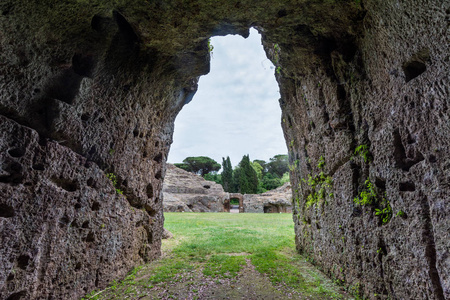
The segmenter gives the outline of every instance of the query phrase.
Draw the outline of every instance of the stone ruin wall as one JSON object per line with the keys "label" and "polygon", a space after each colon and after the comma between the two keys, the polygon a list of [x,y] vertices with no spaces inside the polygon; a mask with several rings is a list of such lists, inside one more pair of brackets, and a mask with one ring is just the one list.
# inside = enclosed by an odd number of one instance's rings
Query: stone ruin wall
{"label": "stone ruin wall", "polygon": [[188,172],[177,167],[171,164],[166,164],[166,172],[162,192],[164,201],[163,204],[163,212],[223,212],[225,208],[225,203],[229,195],[223,190],[223,186],[212,181],[208,181],[199,175]]}
{"label": "stone ruin wall", "polygon": [[191,173],[176,167],[171,164],[166,164],[166,172],[162,192],[164,200],[163,207],[163,212],[230,212],[231,207],[230,203],[231,199],[235,199],[239,201],[239,205],[236,205],[240,213],[248,212],[257,213],[263,213],[267,212],[272,213],[287,212],[292,213],[292,206],[291,202],[292,194],[290,186],[288,183],[274,190],[259,194],[252,194],[228,193],[224,191],[222,185],[212,181],[208,181],[199,175]]}
{"label": "stone ruin wall", "polygon": [[[415,0],[404,2],[393,0],[331,1],[307,0],[271,1],[126,1],[43,1],[7,0],[0,3],[0,241],[0,299],[73,299],[123,276],[136,264],[151,261],[159,255],[163,221],[161,188],[176,114],[195,93],[198,77],[209,72],[208,38],[214,35],[235,34],[248,35],[248,28],[254,26],[261,32],[266,53],[277,67],[276,77],[280,85],[283,128],[290,155],[297,248],[331,276],[371,298],[412,299],[442,299],[450,297],[449,218],[450,181],[449,52],[449,1]],[[379,195],[385,195],[392,208],[393,218],[383,226],[372,206],[357,207],[352,200],[361,192],[368,177]],[[332,188],[318,204],[306,205],[307,197],[315,192],[304,180],[321,172],[332,180]],[[367,145],[373,158],[368,164],[353,152],[358,145]],[[114,187],[107,174],[115,174],[116,183]]]}
{"label": "stone ruin wall", "polygon": [[285,184],[273,190],[268,191],[260,194],[247,194],[243,195],[243,207],[242,211],[249,213],[293,213],[292,192],[290,183],[285,183]]}

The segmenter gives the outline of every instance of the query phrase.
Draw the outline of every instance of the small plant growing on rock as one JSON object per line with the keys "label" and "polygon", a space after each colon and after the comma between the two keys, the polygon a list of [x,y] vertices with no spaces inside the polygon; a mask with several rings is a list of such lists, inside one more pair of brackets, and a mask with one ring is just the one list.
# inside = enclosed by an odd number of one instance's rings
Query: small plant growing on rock
{"label": "small plant growing on rock", "polygon": [[123,195],[123,191],[118,188],[117,187],[117,178],[115,174],[113,173],[107,173],[106,175],[108,179],[110,179],[115,189],[118,194]]}
{"label": "small plant growing on rock", "polygon": [[402,217],[400,218],[406,219],[407,215],[406,214],[403,210],[399,210],[397,214],[395,215],[398,217]]}
{"label": "small plant growing on rock", "polygon": [[389,222],[392,216],[392,209],[390,205],[390,202],[383,198],[383,203],[385,206],[384,208],[376,209],[375,210],[375,215],[379,216],[381,221],[382,221],[382,224],[385,224]]}
{"label": "small plant growing on rock", "polygon": [[325,165],[325,160],[323,156],[322,155],[319,159],[318,163],[318,167],[319,169],[323,169]]}
{"label": "small plant growing on rock", "polygon": [[361,191],[360,195],[354,198],[354,202],[359,205],[363,206],[366,205],[370,205],[376,202],[376,192],[373,185],[370,180],[369,177],[365,182],[366,188],[362,191]]}
{"label": "small plant growing on rock", "polygon": [[375,208],[375,215],[379,217],[383,225],[389,222],[392,217],[392,209],[389,202],[386,198],[385,194],[381,201],[382,202],[378,202],[378,196],[374,186],[371,182],[369,178],[365,181],[365,186],[364,190],[360,192],[359,196],[354,198],[354,203],[361,206],[373,205],[379,206],[379,208]]}
{"label": "small plant growing on rock", "polygon": [[355,155],[358,155],[363,158],[365,163],[370,163],[372,160],[372,156],[367,145],[362,144],[357,147],[354,152]]}
{"label": "small plant growing on rock", "polygon": [[[274,64],[277,65],[279,64],[279,58],[280,46],[278,44],[274,44],[273,49],[274,56],[273,54],[274,62]],[[279,74],[281,73],[281,66],[277,66],[276,69],[276,73]]]}
{"label": "small plant growing on rock", "polygon": [[[333,181],[331,177],[327,175],[326,176],[322,170],[318,175],[313,177],[309,173],[307,183],[311,187],[312,191],[307,197],[306,206],[307,208],[317,203],[322,200],[325,200],[327,190],[332,189],[333,185]],[[323,169],[325,165],[325,160],[323,156],[321,156],[318,162],[318,168]],[[332,199],[334,196],[333,192],[329,192],[328,195]]]}
{"label": "small plant growing on rock", "polygon": [[274,58],[276,63],[278,63],[279,59],[279,55],[280,47],[278,44],[274,44],[273,51],[274,49]]}
{"label": "small plant growing on rock", "polygon": [[293,165],[289,165],[289,169],[291,172],[296,171],[294,170],[298,167],[299,163],[299,160],[297,160],[299,159],[295,160]]}
{"label": "small plant growing on rock", "polygon": [[392,210],[391,203],[386,198],[386,193],[385,193],[382,201],[381,202],[381,208],[377,209],[375,209],[375,215],[379,216],[382,223],[385,224],[391,220],[392,216]]}
{"label": "small plant growing on rock", "polygon": [[207,44],[209,53],[212,54],[213,52],[214,47],[211,42],[211,39],[208,39],[208,43]]}

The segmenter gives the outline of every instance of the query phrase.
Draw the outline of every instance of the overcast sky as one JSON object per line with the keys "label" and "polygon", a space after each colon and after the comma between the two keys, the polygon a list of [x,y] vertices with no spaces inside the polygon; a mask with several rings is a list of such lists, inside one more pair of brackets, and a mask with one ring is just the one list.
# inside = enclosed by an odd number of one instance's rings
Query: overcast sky
{"label": "overcast sky", "polygon": [[266,57],[261,42],[261,38],[256,30],[251,29],[250,37],[246,39],[237,35],[229,35],[225,37],[212,37],[211,42],[214,47],[210,73],[200,78],[198,90],[192,101],[183,107],[176,120],[173,142],[168,159],[169,163],[177,163],[189,156],[208,156],[222,164],[222,157],[229,156],[234,167],[239,163],[243,155],[249,154],[251,160],[260,159],[267,161],[276,154],[288,154],[281,128],[281,111],[278,101],[280,97],[279,90],[274,74],[275,69],[270,61]]}

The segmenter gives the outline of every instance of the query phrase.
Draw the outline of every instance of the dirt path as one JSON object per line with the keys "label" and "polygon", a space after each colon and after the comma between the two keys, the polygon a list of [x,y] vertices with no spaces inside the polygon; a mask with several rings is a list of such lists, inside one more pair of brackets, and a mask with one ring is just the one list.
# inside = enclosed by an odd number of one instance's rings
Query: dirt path
{"label": "dirt path", "polygon": [[247,259],[247,266],[243,268],[239,275],[235,279],[227,281],[219,285],[213,284],[200,295],[199,294],[199,299],[273,299],[297,299],[300,295],[293,291],[288,291],[287,288],[279,287],[278,289],[274,287],[268,278],[256,271],[253,265]]}
{"label": "dirt path", "polygon": [[[301,267],[305,275],[305,280],[309,281],[313,278],[320,281],[323,286],[335,291],[334,296],[326,295],[319,293],[303,293],[293,289],[283,284],[276,285],[272,284],[268,276],[257,271],[251,263],[250,259],[246,259],[246,264],[237,275],[230,278],[205,276],[201,269],[197,268],[189,272],[182,272],[170,280],[153,285],[141,284],[147,282],[152,274],[147,268],[151,268],[151,264],[137,272],[136,277],[124,284],[104,290],[92,298],[86,299],[124,299],[165,300],[172,299],[195,300],[211,299],[211,300],[240,299],[252,300],[291,299],[352,299],[349,295],[338,289],[326,276],[322,274],[310,264],[305,262]],[[307,278],[307,274],[310,274],[311,278]]]}
{"label": "dirt path", "polygon": [[275,288],[268,278],[257,271],[248,259],[247,264],[238,275],[232,278],[226,278],[216,279],[205,276],[198,270],[191,273],[180,276],[171,282],[158,285],[147,291],[147,295],[136,298],[135,299],[197,299],[246,299],[250,300],[259,299],[312,299],[307,297],[302,298],[300,294],[286,287],[280,286]]}
{"label": "dirt path", "polygon": [[[162,300],[175,299],[199,300],[208,299],[221,300],[228,299],[265,300],[278,299],[282,300],[287,299],[352,299],[348,295],[337,289],[334,296],[324,296],[316,293],[310,294],[302,293],[282,284],[278,285],[273,285],[267,276],[257,271],[250,261],[250,259],[246,259],[246,264],[237,275],[231,278],[205,276],[200,269],[195,269],[190,272],[184,272],[177,275],[171,280],[148,286],[133,283],[111,290],[106,290],[99,295],[101,297],[93,299],[136,299],[153,300],[158,299]],[[150,274],[144,269],[139,271],[133,282],[144,282],[149,279]],[[317,279],[317,270],[308,263],[303,266],[305,274],[313,272]],[[323,284],[333,286],[333,283],[324,276],[320,278]]]}

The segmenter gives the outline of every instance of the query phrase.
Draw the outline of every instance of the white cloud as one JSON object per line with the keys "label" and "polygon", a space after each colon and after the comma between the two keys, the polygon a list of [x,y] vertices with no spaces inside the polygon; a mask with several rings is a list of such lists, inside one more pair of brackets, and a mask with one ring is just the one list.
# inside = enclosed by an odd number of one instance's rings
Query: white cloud
{"label": "white cloud", "polygon": [[208,156],[221,163],[223,157],[230,156],[233,165],[238,164],[243,155],[249,154],[251,159],[262,159],[267,160],[277,154],[287,153],[286,147],[281,128],[281,111],[278,103],[279,95],[279,89],[274,76],[274,67],[266,57],[261,43],[260,36],[255,30],[251,28],[251,35],[247,40],[239,36],[215,37],[211,39],[214,48],[210,74],[200,78],[198,91],[191,102],[182,109],[175,122],[174,142],[171,147],[168,161],[172,163],[180,162],[188,156]]}

